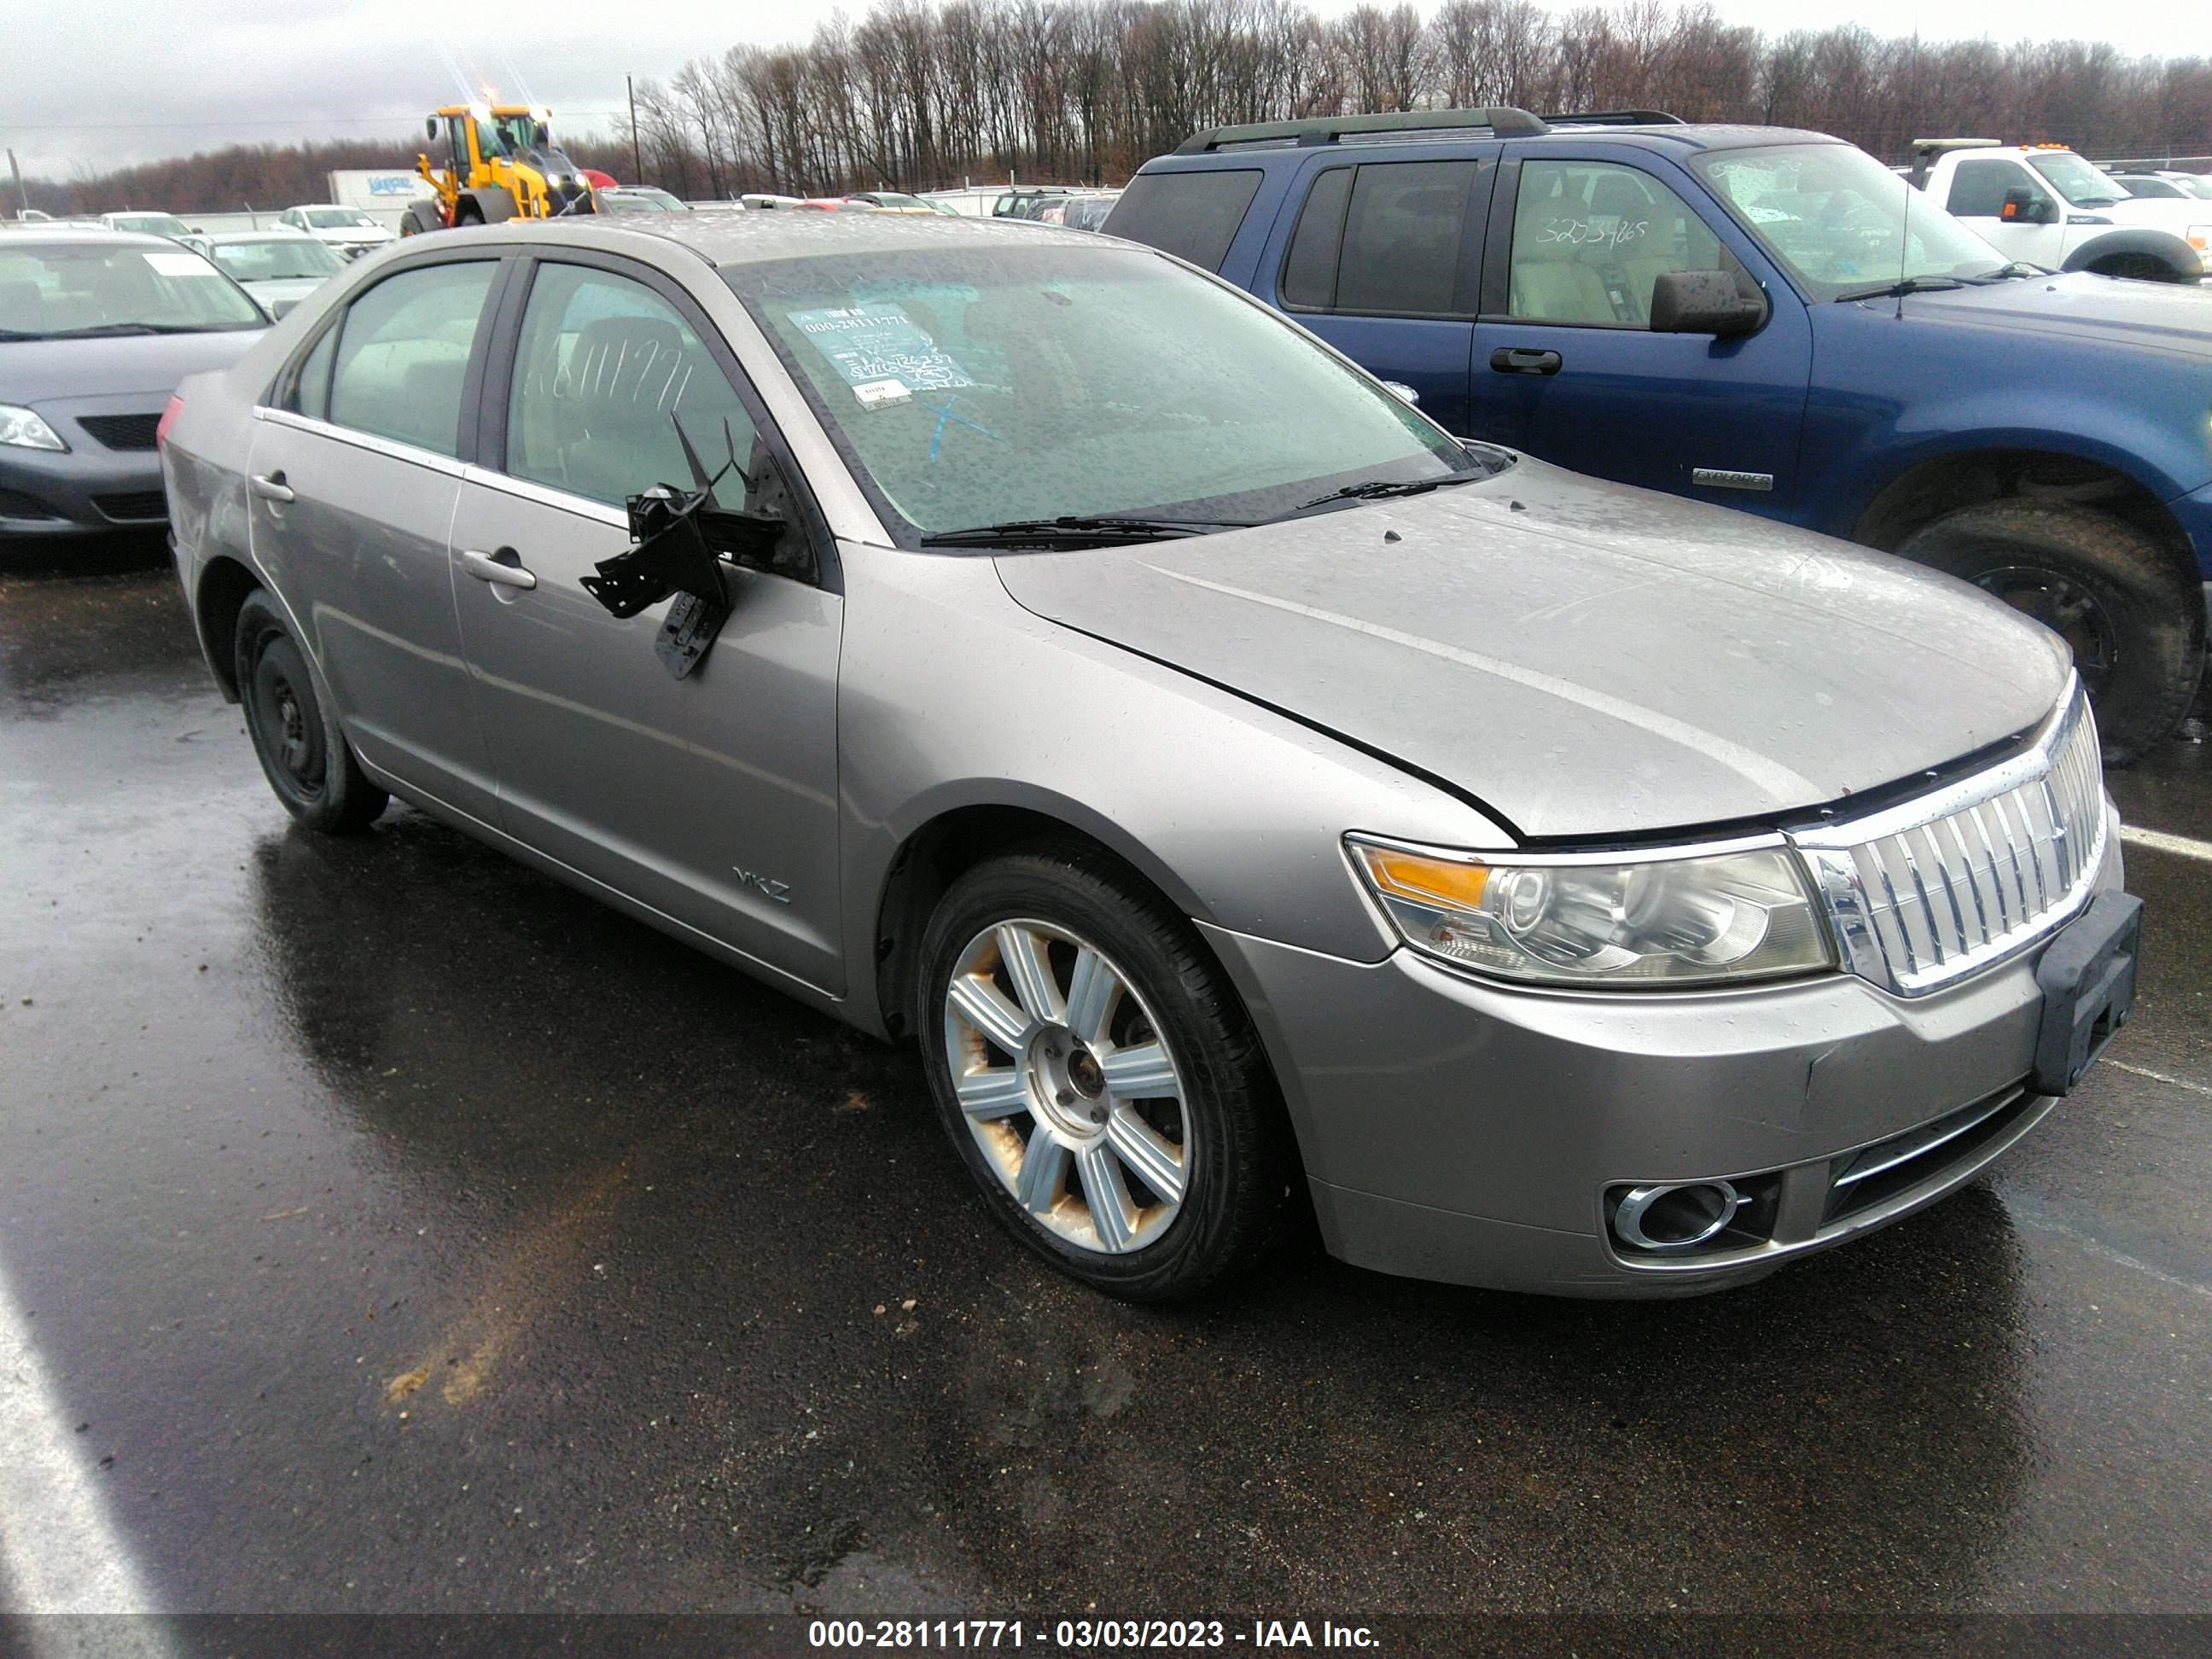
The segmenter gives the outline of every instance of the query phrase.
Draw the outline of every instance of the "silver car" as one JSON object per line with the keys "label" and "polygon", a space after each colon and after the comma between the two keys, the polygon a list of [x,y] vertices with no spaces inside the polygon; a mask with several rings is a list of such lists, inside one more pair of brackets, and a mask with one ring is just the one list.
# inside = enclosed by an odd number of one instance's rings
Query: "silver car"
{"label": "silver car", "polygon": [[1459,442],[1297,326],[1164,254],[1090,234],[928,215],[699,215],[434,234],[368,258],[307,300],[232,371],[189,381],[165,449],[179,571],[206,653],[281,801],[308,829],[359,831],[394,795],[872,1034],[915,1042],[957,1153],[1011,1231],[1074,1277],[1132,1298],[1186,1294],[1254,1260],[1309,1207],[1336,1255],[1393,1273],[1583,1296],[1675,1295],[1747,1280],[1940,1198],[2032,1131],[2129,1012],[2137,930],[2089,714],[2059,641],[1967,586],[1864,550]]}
{"label": "silver car", "polygon": [[345,269],[346,260],[325,244],[297,230],[280,228],[271,230],[221,233],[191,237],[185,242],[246,289],[272,317],[281,318],[329,277]]}

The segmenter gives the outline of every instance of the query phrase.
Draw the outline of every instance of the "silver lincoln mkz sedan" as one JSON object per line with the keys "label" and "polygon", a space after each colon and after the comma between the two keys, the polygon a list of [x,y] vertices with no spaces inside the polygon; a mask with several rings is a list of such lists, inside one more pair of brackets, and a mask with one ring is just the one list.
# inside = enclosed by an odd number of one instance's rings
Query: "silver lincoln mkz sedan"
{"label": "silver lincoln mkz sedan", "polygon": [[1940,1198],[2033,1129],[2129,1012],[2137,935],[2091,720],[2060,643],[1976,590],[1866,550],[1458,442],[1293,325],[1161,253],[1091,235],[935,216],[702,215],[439,233],[368,258],[315,294],[232,369],[186,382],[165,445],[179,569],[208,656],[283,803],[308,829],[357,831],[395,794],[869,1032],[917,1040],[955,1149],[1012,1231],[1075,1277],[1129,1297],[1184,1294],[1254,1259],[1308,1195],[1330,1249],[1356,1264],[1440,1279],[1591,1296],[1684,1293],[1743,1281]]}

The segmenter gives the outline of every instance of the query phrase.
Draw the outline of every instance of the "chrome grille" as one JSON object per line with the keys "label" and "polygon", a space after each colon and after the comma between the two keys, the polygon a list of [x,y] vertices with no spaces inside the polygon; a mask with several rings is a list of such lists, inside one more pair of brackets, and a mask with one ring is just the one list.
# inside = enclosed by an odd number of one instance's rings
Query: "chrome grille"
{"label": "chrome grille", "polygon": [[1925,797],[1863,817],[1793,836],[1814,877],[1847,968],[1902,995],[1923,994],[2003,957],[2053,930],[2085,902],[2104,855],[2108,828],[2094,721],[2077,684],[2027,752]]}

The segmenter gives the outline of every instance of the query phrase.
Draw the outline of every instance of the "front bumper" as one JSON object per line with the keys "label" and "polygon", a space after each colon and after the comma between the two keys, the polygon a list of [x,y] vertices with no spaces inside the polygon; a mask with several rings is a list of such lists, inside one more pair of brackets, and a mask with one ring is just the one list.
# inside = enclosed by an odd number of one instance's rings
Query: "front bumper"
{"label": "front bumper", "polygon": [[[1406,1276],[1553,1294],[1605,1297],[1677,1297],[1741,1283],[1908,1213],[1954,1189],[2032,1130],[2054,1103],[2021,1087],[2033,1068],[2043,999],[2034,972],[2042,945],[1942,991],[1906,1001],[1846,973],[1766,988],[1667,994],[1577,995],[1510,987],[1456,973],[1401,949],[1379,963],[1353,963],[1210,927],[1204,929],[1252,1010],[1286,1097],[1327,1246],[1350,1263]],[[1770,1194],[1763,1238],[1698,1255],[1639,1256],[1610,1239],[1606,1194],[1630,1184],[1730,1178]],[[1913,1156],[1849,1192],[1838,1182],[1859,1151],[1886,1142]],[[2121,884],[2118,837],[2112,837],[2097,886]]]}
{"label": "front bumper", "polygon": [[55,538],[159,528],[167,517],[159,452],[87,449],[60,453],[9,447],[0,448],[0,538]]}

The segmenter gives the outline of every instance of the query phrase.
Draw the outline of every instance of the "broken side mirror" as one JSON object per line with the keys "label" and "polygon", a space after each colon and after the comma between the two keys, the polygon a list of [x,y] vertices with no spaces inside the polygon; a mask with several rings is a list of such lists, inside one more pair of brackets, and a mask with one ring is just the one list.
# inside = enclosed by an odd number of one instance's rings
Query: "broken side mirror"
{"label": "broken side mirror", "polygon": [[1651,299],[1650,327],[1652,332],[1709,334],[1721,338],[1753,333],[1766,319],[1764,297],[1746,294],[1735,274],[1723,270],[1682,270],[1660,273],[1655,279]]}

